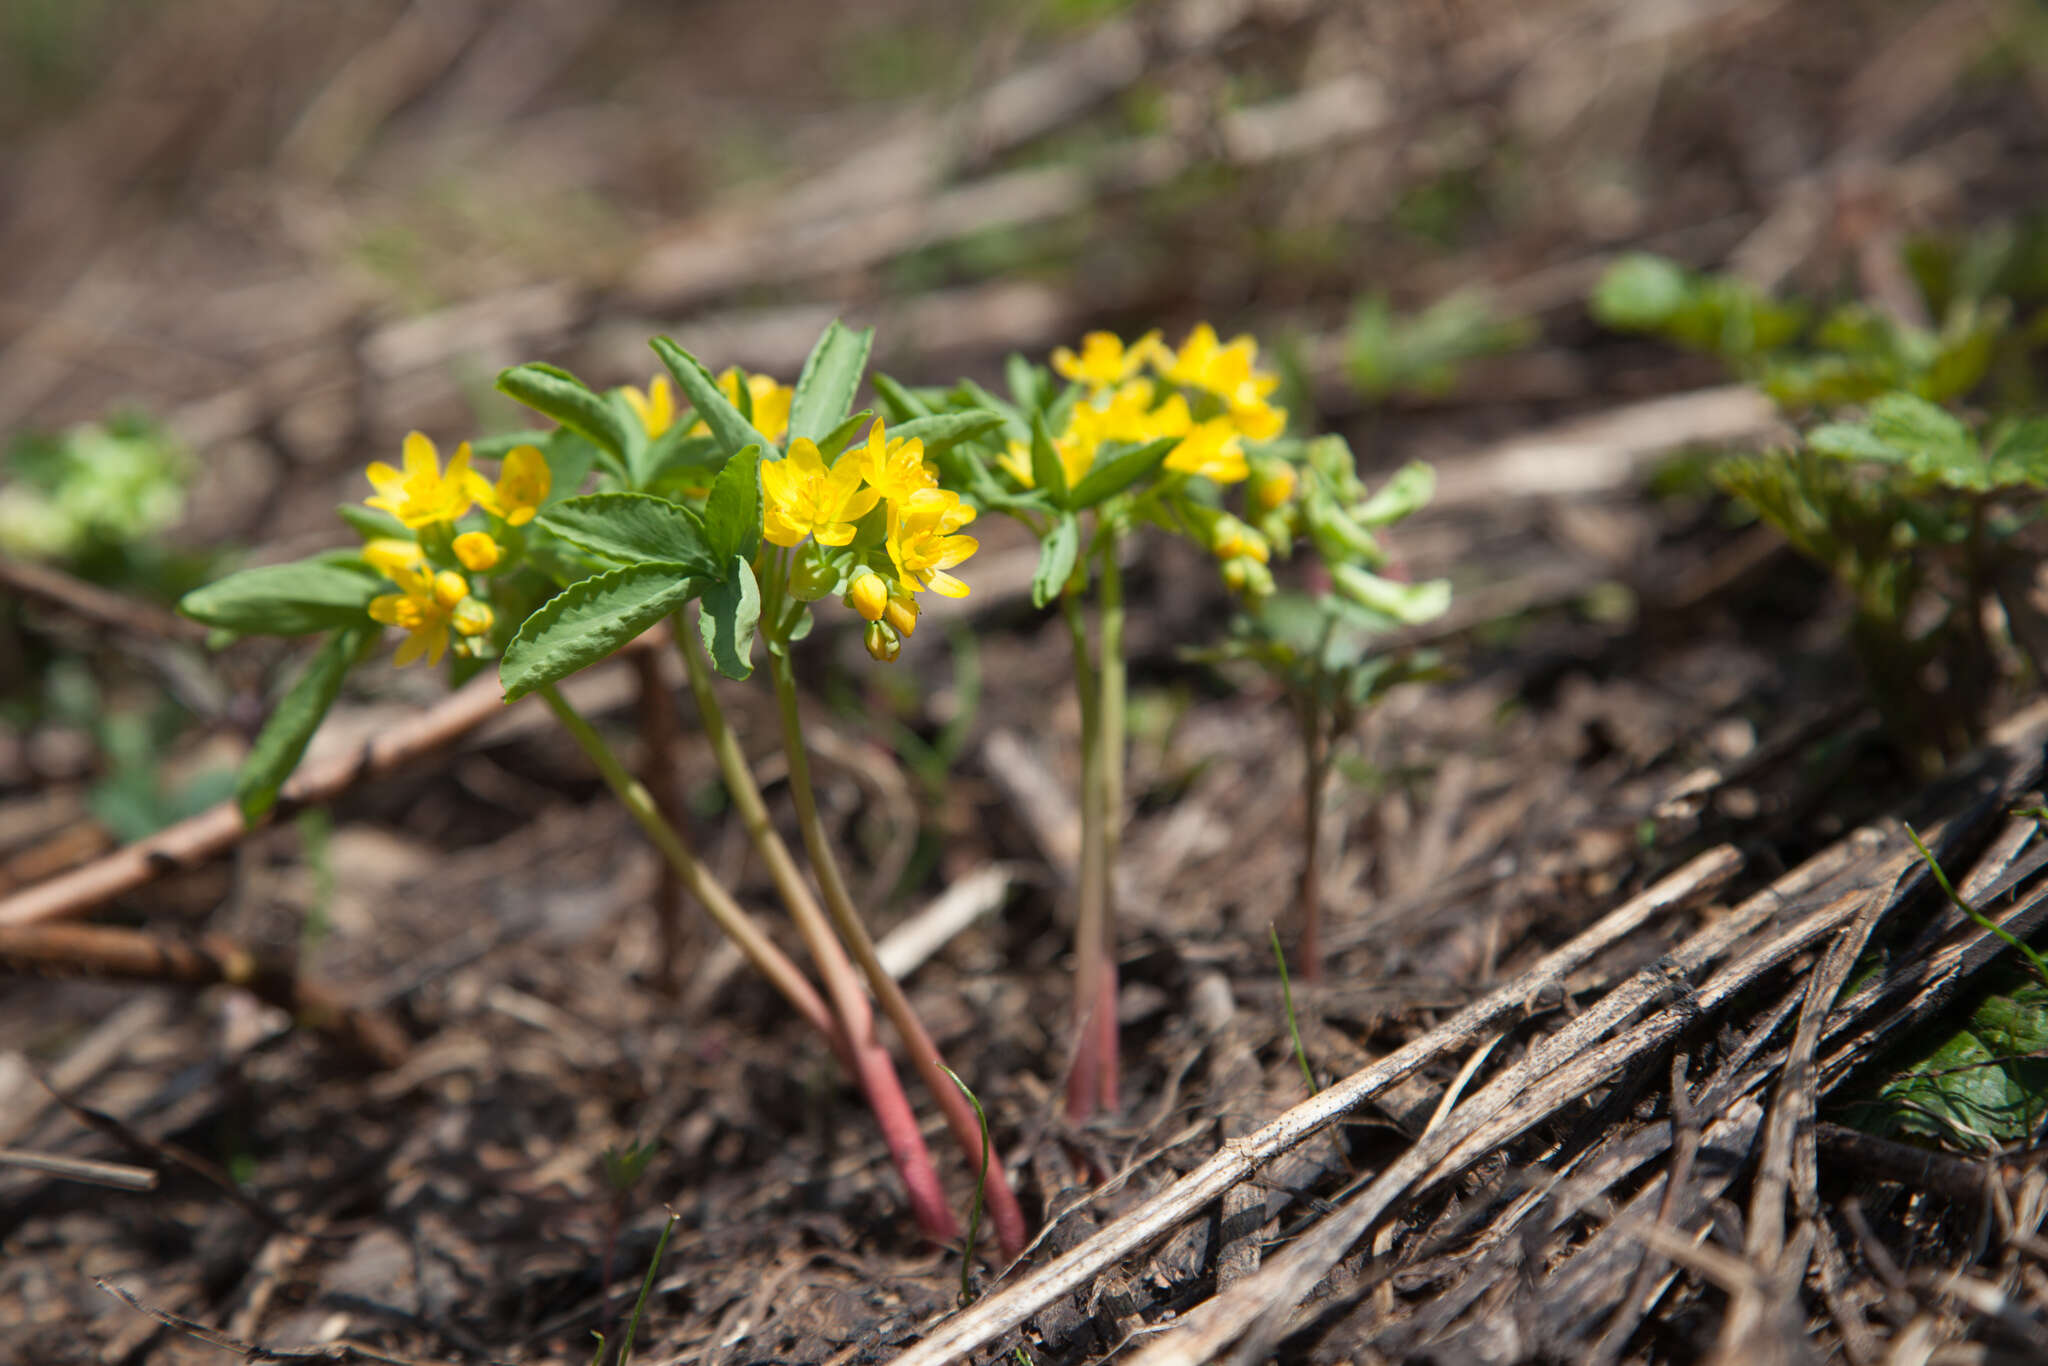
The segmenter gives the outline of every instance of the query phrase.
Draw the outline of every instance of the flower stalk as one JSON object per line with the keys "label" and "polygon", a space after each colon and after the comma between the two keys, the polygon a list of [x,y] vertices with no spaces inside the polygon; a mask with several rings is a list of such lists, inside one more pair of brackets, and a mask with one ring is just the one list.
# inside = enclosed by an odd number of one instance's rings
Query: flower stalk
{"label": "flower stalk", "polygon": [[819,972],[833,1012],[848,1041],[854,1068],[908,1191],[921,1227],[938,1242],[958,1240],[960,1229],[947,1205],[931,1158],[895,1068],[877,1036],[869,1001],[843,947],[770,819],[757,783],[712,691],[710,665],[694,625],[678,616],[675,626],[691,689],[727,788],[754,847],[760,855]]}
{"label": "flower stalk", "polygon": [[1020,1256],[1027,1242],[1026,1223],[999,1156],[988,1137],[986,1123],[957,1082],[901,986],[884,965],[853,901],[819,816],[803,737],[795,679],[786,643],[770,641],[770,669],[776,691],[790,783],[805,847],[832,920],[884,1011],[902,1037],[913,1064],[975,1171],[984,1173],[985,1197],[999,1246],[1007,1257]]}

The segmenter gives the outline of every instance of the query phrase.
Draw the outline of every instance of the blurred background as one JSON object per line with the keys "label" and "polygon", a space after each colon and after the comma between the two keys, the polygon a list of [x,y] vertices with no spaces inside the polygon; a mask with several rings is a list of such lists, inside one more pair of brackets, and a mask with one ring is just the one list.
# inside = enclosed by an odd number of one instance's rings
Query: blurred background
{"label": "blurred background", "polygon": [[[870,0],[853,6],[801,0],[366,0],[326,7],[271,0],[9,0],[0,13],[0,413],[18,467],[38,434],[123,412],[195,459],[183,504],[153,484],[142,449],[104,515],[177,530],[183,544],[250,543],[329,533],[328,507],[412,426],[444,438],[511,421],[489,381],[499,365],[545,357],[607,385],[650,372],[644,337],[661,329],[712,360],[792,374],[821,321],[835,314],[880,326],[879,363],[918,380],[993,366],[1012,347],[1036,353],[1091,326],[1180,329],[1200,317],[1277,342],[1330,420],[1391,394],[1379,435],[1390,460],[1711,376],[1593,329],[1582,300],[1614,252],[1643,247],[1779,288],[1879,288],[1902,239],[2033,209],[2048,148],[2048,6],[1999,0],[1411,0],[1370,5],[1280,0]],[[15,488],[0,542],[16,554],[78,548]]]}

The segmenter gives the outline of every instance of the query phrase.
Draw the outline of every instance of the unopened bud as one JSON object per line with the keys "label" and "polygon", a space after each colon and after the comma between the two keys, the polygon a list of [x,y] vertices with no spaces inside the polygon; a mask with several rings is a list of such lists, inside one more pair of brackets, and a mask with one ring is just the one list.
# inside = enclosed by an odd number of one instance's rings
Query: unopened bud
{"label": "unopened bud", "polygon": [[467,569],[473,572],[483,572],[495,567],[502,558],[502,549],[490,535],[481,531],[471,531],[457,536],[453,543],[453,551],[458,561]]}
{"label": "unopened bud", "polygon": [[463,575],[451,570],[442,570],[435,575],[432,586],[434,599],[443,610],[451,610],[469,594],[469,585]]}
{"label": "unopened bud", "polygon": [[1221,567],[1223,580],[1233,593],[1244,599],[1255,601],[1269,596],[1274,590],[1275,585],[1270,571],[1265,564],[1249,556],[1241,556],[1225,561]]}
{"label": "unopened bud", "polygon": [[1297,485],[1297,475],[1292,465],[1282,460],[1267,458],[1253,461],[1249,489],[1251,499],[1256,509],[1269,512],[1285,505],[1291,500]]}
{"label": "unopened bud", "polygon": [[881,575],[871,570],[865,570],[857,573],[846,595],[845,603],[867,621],[874,622],[882,618],[890,597],[888,584]]}
{"label": "unopened bud", "polygon": [[494,613],[488,605],[473,597],[465,597],[454,606],[451,616],[452,624],[461,635],[472,637],[488,633],[494,624]]}
{"label": "unopened bud", "polygon": [[832,562],[833,552],[815,541],[808,541],[798,552],[792,565],[788,582],[791,595],[800,602],[814,602],[831,593],[838,584],[839,570]]}
{"label": "unopened bud", "polygon": [[871,657],[881,662],[894,662],[900,653],[901,639],[895,629],[886,622],[878,621],[869,624],[864,633],[864,644]]}
{"label": "unopened bud", "polygon": [[883,618],[900,636],[907,637],[913,634],[920,615],[921,610],[914,596],[906,593],[892,592],[889,596]]}

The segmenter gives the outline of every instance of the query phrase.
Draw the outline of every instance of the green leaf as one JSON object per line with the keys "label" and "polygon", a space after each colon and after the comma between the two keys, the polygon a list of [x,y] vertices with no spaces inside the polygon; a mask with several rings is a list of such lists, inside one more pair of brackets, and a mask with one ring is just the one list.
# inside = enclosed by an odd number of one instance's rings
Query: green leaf
{"label": "green leaf", "polygon": [[1045,495],[1055,507],[1067,507],[1070,501],[1064,465],[1055,448],[1042,416],[1034,413],[1031,419],[1031,464],[1035,489]]}
{"label": "green leaf", "polygon": [[1080,537],[1079,525],[1073,513],[1062,511],[1042,544],[1040,558],[1032,581],[1032,598],[1034,606],[1043,607],[1060,595],[1073,571],[1078,556]]}
{"label": "green leaf", "polygon": [[1095,465],[1071,491],[1070,504],[1076,511],[1090,508],[1123,491],[1155,472],[1180,441],[1180,437],[1164,437],[1128,450]]}
{"label": "green leaf", "polygon": [[659,438],[647,443],[638,461],[636,488],[649,490],[672,472],[694,466],[718,466],[724,459],[724,453],[714,438],[708,435],[687,435],[694,422],[674,422]]}
{"label": "green leaf", "polygon": [[1991,456],[1995,481],[2001,485],[2023,483],[2038,487],[2048,487],[2048,418],[2031,418],[2014,424],[1999,435]]}
{"label": "green leaf", "polygon": [[1806,445],[1819,454],[1846,460],[1869,460],[1892,464],[1903,463],[1906,454],[1881,439],[1867,427],[1859,423],[1826,423],[1807,434]]}
{"label": "green leaf", "polygon": [[1880,398],[1870,407],[1869,426],[1876,438],[1906,453],[1917,471],[1941,477],[1955,472],[1966,478],[1981,471],[1982,463],[1976,441],[1961,421],[1931,402],[1907,393],[1891,393]]}
{"label": "green leaf", "polygon": [[760,446],[747,446],[732,457],[716,476],[706,503],[704,519],[706,542],[713,564],[723,566],[736,556],[750,561],[759,545],[762,527],[759,478]]}
{"label": "green leaf", "polygon": [[550,471],[550,491],[541,505],[546,506],[580,494],[584,483],[601,454],[595,445],[575,431],[565,427],[557,429],[539,444]]}
{"label": "green leaf", "polygon": [[845,418],[824,438],[816,443],[823,461],[830,466],[852,443],[853,439],[873,418],[873,409],[864,409]]}
{"label": "green leaf", "polygon": [[506,649],[498,674],[508,702],[563,678],[607,656],[688,601],[700,587],[683,565],[654,563],[628,566],[571,584],[530,615]]}
{"label": "green leaf", "polygon": [[749,559],[735,554],[728,565],[726,579],[706,586],[700,606],[699,629],[717,672],[731,679],[745,679],[753,672],[750,657],[760,611],[760,596]]}
{"label": "green leaf", "polygon": [[473,457],[481,459],[501,460],[518,446],[529,445],[545,449],[549,444],[554,433],[537,429],[522,429],[474,439],[470,443]]}
{"label": "green leaf", "polygon": [[1604,325],[1617,330],[1648,331],[1660,327],[1684,305],[1692,291],[1687,271],[1667,259],[1647,254],[1631,254],[1612,264],[1597,284],[1591,299],[1592,314]]}
{"label": "green leaf", "polygon": [[904,385],[889,376],[878,373],[871,377],[871,382],[890,422],[907,421],[932,414],[932,408]]}
{"label": "green leaf", "polygon": [[364,541],[383,538],[413,539],[413,532],[390,513],[361,504],[347,503],[338,506],[337,513]]}
{"label": "green leaf", "polygon": [[1911,1133],[1940,1139],[1980,1152],[1995,1144],[2026,1143],[2048,1109],[2048,987],[2013,973],[1998,973],[1991,988],[1960,1022],[1950,1016],[1950,1033],[1927,1031],[1907,1045],[1914,1055],[1871,1101],[1851,1108],[1850,1117],[1861,1127],[1884,1133]]}
{"label": "green leaf", "polygon": [[712,555],[702,521],[688,509],[667,500],[641,493],[607,492],[578,496],[543,510],[535,519],[558,537],[595,554],[626,563],[654,561],[684,566],[690,574],[712,577],[724,561]]}
{"label": "green leaf", "polygon": [[237,776],[234,795],[246,825],[253,828],[272,810],[281,787],[299,763],[313,735],[332,706],[348,673],[379,631],[368,620],[331,633],[264,724]]}
{"label": "green leaf", "polygon": [[1017,353],[1012,353],[1006,358],[1005,367],[1006,382],[1016,407],[1026,413],[1036,412],[1045,405],[1045,373]]}
{"label": "green leaf", "polygon": [[187,594],[178,605],[183,614],[207,625],[244,634],[271,635],[299,635],[362,624],[369,601],[385,589],[381,576],[359,562],[335,562],[318,558],[240,571]]}
{"label": "green leaf", "polygon": [[847,417],[864,374],[873,339],[873,329],[850,330],[835,318],[821,335],[807,359],[797,381],[792,400],[789,435],[792,440],[802,438],[818,443]]}
{"label": "green leaf", "polygon": [[1361,506],[1352,510],[1350,516],[1365,527],[1381,526],[1403,519],[1426,505],[1433,496],[1436,478],[1434,468],[1425,462],[1414,461],[1403,467]]}
{"label": "green leaf", "polygon": [[560,367],[538,363],[529,363],[508,369],[500,373],[495,387],[521,403],[549,417],[593,443],[605,459],[608,466],[622,481],[631,482],[626,459],[626,437],[615,409],[606,399],[590,390],[582,381]]}
{"label": "green leaf", "polygon": [[1451,600],[1451,587],[1448,580],[1438,579],[1416,584],[1403,583],[1376,575],[1356,565],[1340,564],[1331,569],[1333,583],[1344,596],[1371,611],[1382,614],[1404,625],[1414,625],[1434,619],[1447,610]]}
{"label": "green leaf", "polygon": [[926,458],[935,460],[960,443],[986,434],[1001,426],[1004,420],[1002,414],[986,410],[972,410],[914,418],[888,428],[889,438],[917,439],[923,441]]}
{"label": "green leaf", "polygon": [[693,356],[666,337],[656,337],[649,343],[725,452],[733,456],[751,443],[762,451],[779,450],[724,394],[709,371]]}

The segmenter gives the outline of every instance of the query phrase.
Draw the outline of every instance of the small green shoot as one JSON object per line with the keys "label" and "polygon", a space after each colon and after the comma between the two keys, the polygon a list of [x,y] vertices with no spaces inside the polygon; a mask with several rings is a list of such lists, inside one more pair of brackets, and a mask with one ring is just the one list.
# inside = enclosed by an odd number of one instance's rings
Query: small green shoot
{"label": "small green shoot", "polygon": [[2044,984],[2048,986],[2048,962],[2030,946],[1990,919],[1958,894],[1935,857],[1909,823],[1906,833],[1948,899],[1973,922],[2024,957]]}
{"label": "small green shoot", "polygon": [[[638,1329],[674,1227],[680,1217],[670,1211],[645,1275],[614,1366],[628,1366]],[[601,1366],[605,1359],[606,1341],[602,1333],[593,1335],[598,1339],[598,1348],[591,1361],[591,1366]],[[628,1151],[652,1151],[644,1145]]]}
{"label": "small green shoot", "polygon": [[950,1068],[941,1063],[940,1067],[973,1107],[980,1126],[982,1143],[982,1156],[969,1218],[963,1255],[959,1304],[962,1309],[973,1303],[975,1296],[972,1280],[974,1259],[980,1228],[992,1146],[985,1112],[974,1091]]}
{"label": "small green shoot", "polygon": [[1281,947],[1276,928],[1269,923],[1269,937],[1278,970],[1287,1020],[1295,1057],[1311,1096],[1320,1092],[1307,1056],[1300,1032],[1284,953]]}

